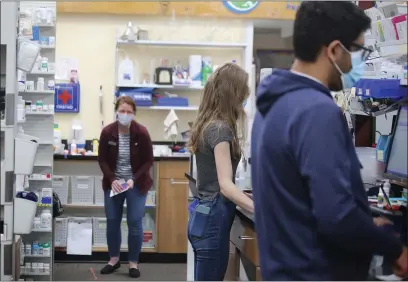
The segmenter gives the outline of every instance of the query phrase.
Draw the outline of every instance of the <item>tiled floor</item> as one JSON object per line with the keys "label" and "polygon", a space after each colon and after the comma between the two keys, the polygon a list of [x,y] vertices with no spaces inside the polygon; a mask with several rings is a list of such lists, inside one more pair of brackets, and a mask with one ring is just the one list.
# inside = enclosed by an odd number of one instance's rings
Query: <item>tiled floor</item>
{"label": "tiled floor", "polygon": [[[98,272],[105,264],[89,263],[55,263],[54,281],[90,281],[95,280],[91,269],[93,269],[97,279],[103,281],[127,281],[136,280],[131,278],[128,275],[128,266],[124,265],[117,271],[115,273],[108,275],[102,275]],[[172,281],[186,281],[187,273],[187,264],[163,264],[147,263],[140,265],[141,277],[137,280],[148,281],[165,281],[163,280]]]}

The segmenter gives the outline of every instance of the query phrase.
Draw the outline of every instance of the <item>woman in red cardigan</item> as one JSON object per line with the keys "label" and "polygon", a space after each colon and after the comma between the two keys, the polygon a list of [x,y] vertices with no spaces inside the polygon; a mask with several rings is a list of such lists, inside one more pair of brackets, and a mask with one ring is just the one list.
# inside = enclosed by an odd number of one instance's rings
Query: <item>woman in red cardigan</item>
{"label": "woman in red cardigan", "polygon": [[[105,200],[104,204],[107,221],[107,241],[110,260],[106,266],[101,270],[101,274],[109,274],[120,268],[121,225],[124,202],[126,198],[127,210],[129,276],[136,279],[141,275],[138,266],[138,262],[143,240],[143,232],[142,221],[145,212],[146,194],[153,184],[149,173],[154,161],[152,143],[148,132],[145,127],[134,121],[134,116],[136,112],[136,104],[130,97],[122,96],[116,102],[115,109],[118,120],[106,126],[102,131],[100,136],[99,153],[98,161],[103,174],[103,187],[105,195]],[[121,181],[129,190],[111,197],[111,191],[118,193],[122,191]]]}

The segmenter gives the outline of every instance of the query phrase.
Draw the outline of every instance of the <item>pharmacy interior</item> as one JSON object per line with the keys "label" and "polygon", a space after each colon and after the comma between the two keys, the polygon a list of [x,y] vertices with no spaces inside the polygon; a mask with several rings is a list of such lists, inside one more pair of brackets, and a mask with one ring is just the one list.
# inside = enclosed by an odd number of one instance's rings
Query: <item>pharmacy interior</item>
{"label": "pharmacy interior", "polygon": [[[130,96],[137,104],[136,120],[147,128],[153,142],[154,164],[150,172],[154,184],[148,193],[143,224],[143,244],[141,262],[182,262],[184,269],[175,280],[193,280],[192,251],[187,239],[188,206],[196,188],[196,171],[194,158],[185,147],[191,125],[197,112],[206,80],[217,67],[226,62],[234,62],[242,66],[250,75],[251,94],[245,106],[250,130],[255,110],[255,94],[258,82],[276,68],[289,68],[293,60],[291,41],[293,21],[298,3],[249,1],[243,5],[237,2],[102,2],[98,3],[48,2],[1,2],[1,191],[0,195],[1,221],[0,277],[2,281],[23,279],[28,280],[66,280],[56,266],[67,261],[82,263],[108,261],[102,175],[97,160],[100,133],[102,128],[115,120],[114,101],[121,96]],[[357,2],[373,20],[372,29],[366,36],[366,45],[375,50],[366,65],[365,77],[356,88],[332,95],[343,110],[354,133],[355,144],[364,168],[362,172],[374,213],[385,214],[398,219],[406,202],[406,177],[388,170],[387,177],[383,177],[384,166],[395,150],[402,156],[408,153],[396,145],[407,110],[404,105],[407,101],[407,8],[406,3],[381,3]],[[228,280],[261,280],[253,216],[238,209],[232,232]],[[236,177],[236,184],[242,189],[251,189],[249,141],[247,141],[243,160]],[[127,229],[125,209],[121,227],[122,239],[121,259],[127,260]],[[377,200],[381,181],[394,209],[389,210]],[[89,276],[89,268],[83,273],[69,273],[71,280],[87,280]],[[63,207],[63,214],[57,214],[52,194],[57,193]],[[19,34],[6,26],[19,25]],[[387,273],[379,271],[376,275],[386,277]]]}

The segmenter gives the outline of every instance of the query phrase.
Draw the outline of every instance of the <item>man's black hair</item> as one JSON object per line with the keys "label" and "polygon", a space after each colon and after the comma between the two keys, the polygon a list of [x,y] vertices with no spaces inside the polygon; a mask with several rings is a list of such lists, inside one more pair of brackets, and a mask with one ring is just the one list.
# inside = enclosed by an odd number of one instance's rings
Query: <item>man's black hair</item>
{"label": "man's black hair", "polygon": [[293,42],[295,57],[303,61],[310,62],[315,62],[322,48],[329,45],[333,40],[338,40],[348,49],[350,49],[351,43],[357,39],[361,33],[369,29],[371,24],[371,19],[357,6],[351,2],[347,1],[312,1],[308,2],[302,2],[297,12],[294,27]]}

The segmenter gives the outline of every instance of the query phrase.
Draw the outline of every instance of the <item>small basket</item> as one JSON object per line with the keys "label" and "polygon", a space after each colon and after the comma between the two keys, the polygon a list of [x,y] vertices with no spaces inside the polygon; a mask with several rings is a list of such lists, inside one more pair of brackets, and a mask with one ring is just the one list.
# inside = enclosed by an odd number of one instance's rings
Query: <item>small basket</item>
{"label": "small basket", "polygon": [[[107,245],[107,239],[106,235],[107,229],[107,222],[106,218],[95,218],[97,217],[93,218],[93,246],[96,247],[106,247]],[[122,219],[121,226],[121,242],[122,240],[121,248],[125,248],[127,247],[128,237],[128,230],[127,221],[126,219]]]}
{"label": "small basket", "polygon": [[96,247],[106,247],[107,245],[106,231],[107,227],[106,218],[93,218],[93,246]]}
{"label": "small basket", "polygon": [[104,177],[99,176],[95,176],[94,183],[94,190],[95,199],[94,201],[95,205],[104,205],[104,192],[102,184],[102,178]]}
{"label": "small basket", "polygon": [[62,205],[66,205],[68,203],[69,185],[69,177],[67,176],[54,175],[52,178],[52,185],[53,191],[55,191],[57,193]]}
{"label": "small basket", "polygon": [[71,195],[72,199],[71,203],[73,204],[77,204],[81,205],[82,204],[86,205],[93,204],[94,198],[94,177],[92,176],[72,176],[71,178],[72,182],[71,187]]}
{"label": "small basket", "polygon": [[66,247],[67,243],[67,235],[68,223],[67,218],[57,218],[55,219],[54,228],[55,232],[54,239],[54,246],[57,247]]}

